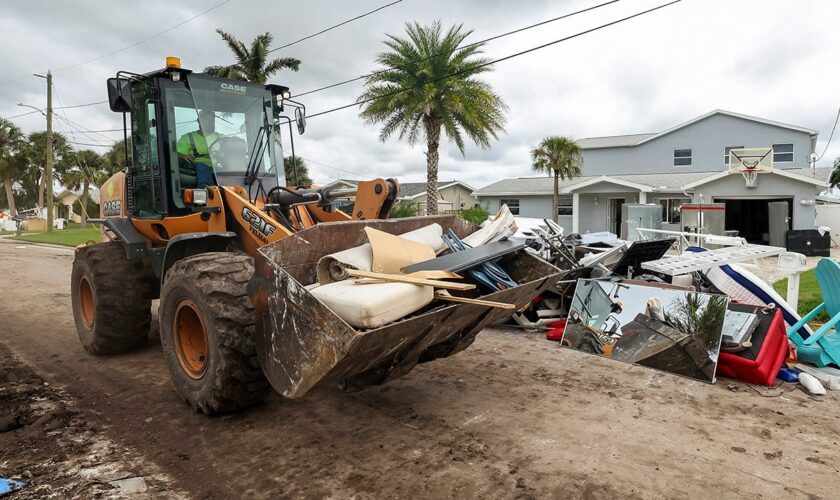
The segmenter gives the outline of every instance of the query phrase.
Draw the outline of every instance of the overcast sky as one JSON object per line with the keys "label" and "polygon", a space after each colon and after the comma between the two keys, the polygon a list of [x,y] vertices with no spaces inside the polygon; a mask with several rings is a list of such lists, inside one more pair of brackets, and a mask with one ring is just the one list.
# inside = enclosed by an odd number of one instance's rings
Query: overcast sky
{"label": "overcast sky", "polygon": [[[528,150],[545,135],[562,134],[577,138],[603,135],[656,132],[719,108],[819,130],[817,153],[824,149],[840,102],[840,28],[840,1],[685,0],[673,6],[497,65],[486,78],[509,106],[505,134],[486,152],[471,144],[463,157],[451,143],[442,146],[439,179],[460,179],[477,188],[506,177],[531,176]],[[3,0],[0,4],[0,33],[5,34],[0,54],[0,82],[26,77],[0,87],[0,117],[28,111],[16,103],[45,106],[45,81],[29,75],[54,69],[56,107],[106,100],[105,79],[119,70],[145,72],[162,66],[166,55],[180,56],[184,67],[199,70],[208,65],[232,63],[232,55],[213,29],[220,27],[247,42],[266,30],[274,34],[276,47],[385,4],[390,0],[329,1],[325,0],[233,0],[181,27],[116,54],[73,68],[61,69],[125,47],[207,10],[222,0],[67,1]],[[374,14],[276,53],[301,58],[300,72],[279,72],[271,81],[289,86],[297,93],[371,72],[385,34],[402,34],[407,21],[461,23],[475,31],[468,41],[481,39],[605,1],[405,0]],[[425,180],[424,144],[409,146],[395,139],[381,144],[376,127],[363,124],[357,107],[311,119],[305,135],[296,139],[296,152],[309,160],[313,179],[392,177],[405,182]],[[664,2],[623,0],[614,4],[487,44],[485,54],[494,59],[602,24]],[[66,118],[92,130],[121,128],[121,115],[110,112],[106,104],[65,110]],[[359,82],[303,97],[310,114],[354,101],[362,89]],[[26,131],[45,129],[44,117],[37,113],[13,120]],[[121,132],[72,136],[76,142],[111,142],[105,137],[120,138]],[[840,153],[840,137],[836,137],[818,166],[829,166]],[[57,131],[68,127],[59,120]]]}

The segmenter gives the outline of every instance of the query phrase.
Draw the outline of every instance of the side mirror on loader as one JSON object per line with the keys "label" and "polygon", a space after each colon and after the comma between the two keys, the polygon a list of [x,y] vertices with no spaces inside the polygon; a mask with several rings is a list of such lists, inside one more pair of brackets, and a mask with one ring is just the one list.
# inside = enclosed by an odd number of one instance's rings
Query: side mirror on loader
{"label": "side mirror on loader", "polygon": [[299,134],[303,134],[306,127],[306,123],[305,108],[299,107],[295,107],[295,115],[296,123]]}
{"label": "side mirror on loader", "polygon": [[107,84],[110,110],[114,112],[131,112],[132,95],[130,83],[129,79],[115,78],[108,78]]}

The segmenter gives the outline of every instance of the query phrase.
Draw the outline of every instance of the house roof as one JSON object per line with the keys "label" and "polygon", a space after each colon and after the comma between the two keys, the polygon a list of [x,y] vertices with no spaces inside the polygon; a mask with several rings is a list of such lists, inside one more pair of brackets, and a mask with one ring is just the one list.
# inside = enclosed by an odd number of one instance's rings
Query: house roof
{"label": "house roof", "polygon": [[359,182],[358,180],[344,179],[339,178],[331,181],[321,186],[322,187],[331,187],[340,184],[348,185],[357,186]]}
{"label": "house roof", "polygon": [[[680,192],[729,175],[728,172],[677,172],[671,173],[636,174],[605,176],[589,176],[560,181],[560,193],[569,194],[578,189],[601,182],[609,182],[635,190],[649,192]],[[473,196],[514,196],[551,195],[553,191],[553,178],[547,177],[504,179],[474,191]],[[774,173],[794,180],[813,184],[819,186],[827,185],[832,168],[818,168],[813,171],[807,167],[800,169],[776,169]]]}
{"label": "house roof", "polygon": [[575,142],[583,149],[590,149],[616,147],[623,147],[636,145],[643,140],[658,135],[655,133],[645,133],[641,134],[637,134],[597,137],[585,138],[579,139]]}
{"label": "house roof", "polygon": [[720,109],[716,109],[683,123],[677,125],[659,133],[651,133],[611,136],[586,138],[576,141],[582,149],[590,149],[618,147],[636,146],[663,136],[693,124],[714,115],[720,114],[742,119],[756,122],[806,133],[813,136],[819,134],[815,130],[762,118]]}
{"label": "house roof", "polygon": [[[400,183],[400,199],[412,199],[426,194],[427,187],[427,183],[423,182],[419,182],[415,183]],[[466,189],[472,192],[474,188],[461,181],[455,180],[449,181],[438,181],[438,190],[444,189],[456,184],[460,184]]]}
{"label": "house roof", "polygon": [[[413,183],[400,183],[400,195],[399,199],[412,199],[426,194],[427,182],[415,182]],[[459,184],[469,191],[474,191],[474,188],[463,182],[458,180],[451,180],[449,181],[438,181],[438,190],[444,189],[454,185]],[[357,186],[360,181],[351,179],[337,179],[325,184],[321,187],[330,187],[341,184]]]}
{"label": "house roof", "polygon": [[[73,196],[73,201],[81,197],[82,189],[78,189],[76,190],[64,188],[59,192],[54,195],[54,199],[59,200],[69,195]],[[99,189],[94,186],[89,186],[88,191],[88,195],[91,201],[98,204],[99,202]]]}

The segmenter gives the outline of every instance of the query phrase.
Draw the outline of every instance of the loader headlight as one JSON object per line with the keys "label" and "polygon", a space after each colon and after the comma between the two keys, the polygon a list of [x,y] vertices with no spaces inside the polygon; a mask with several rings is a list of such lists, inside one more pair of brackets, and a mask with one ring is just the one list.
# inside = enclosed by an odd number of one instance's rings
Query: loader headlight
{"label": "loader headlight", "polygon": [[184,191],[183,199],[186,204],[197,205],[206,205],[208,198],[208,193],[207,189],[188,189]]}

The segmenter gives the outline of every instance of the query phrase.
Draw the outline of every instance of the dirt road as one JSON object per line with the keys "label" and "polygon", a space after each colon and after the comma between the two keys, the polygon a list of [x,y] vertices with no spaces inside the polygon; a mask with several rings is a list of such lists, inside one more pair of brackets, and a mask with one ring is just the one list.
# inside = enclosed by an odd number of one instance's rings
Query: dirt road
{"label": "dirt road", "polygon": [[[349,395],[333,389],[320,389],[298,401],[285,401],[275,393],[255,409],[213,419],[193,413],[171,388],[155,330],[144,350],[127,355],[96,359],[84,353],[75,335],[69,303],[69,276],[73,251],[0,242],[0,341],[51,384],[66,389],[77,409],[112,442],[147,462],[137,470],[161,471],[175,482],[171,486],[199,498],[260,497],[467,497],[471,498],[550,497],[677,497],[741,497],[836,498],[840,464],[840,407],[836,393],[816,399],[794,389],[772,398],[790,387],[767,391],[763,396],[745,385],[726,380],[709,385],[634,366],[615,363],[560,348],[536,335],[488,328],[465,353],[422,366],[396,382]],[[26,462],[25,450],[14,460],[0,459],[0,477],[20,472],[3,468]],[[6,443],[17,430],[0,434],[0,448]]]}

